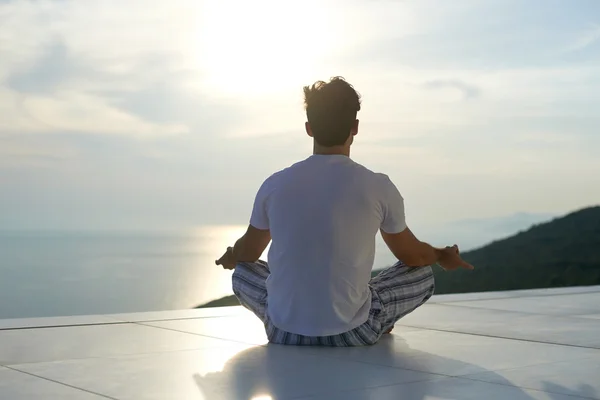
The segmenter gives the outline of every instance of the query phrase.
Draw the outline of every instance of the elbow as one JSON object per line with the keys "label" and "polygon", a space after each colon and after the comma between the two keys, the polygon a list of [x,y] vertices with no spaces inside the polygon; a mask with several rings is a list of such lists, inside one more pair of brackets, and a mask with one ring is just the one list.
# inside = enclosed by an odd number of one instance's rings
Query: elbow
{"label": "elbow", "polygon": [[427,265],[426,264],[423,259],[412,259],[410,260],[400,260],[405,266],[410,267],[421,267],[425,265]]}
{"label": "elbow", "polygon": [[240,262],[253,263],[258,261],[260,257],[260,253],[259,255],[254,254],[257,252],[242,251],[240,253],[239,257],[237,257],[237,261]]}
{"label": "elbow", "polygon": [[254,263],[258,261],[258,256],[257,258],[251,257],[240,257],[238,260],[238,262],[243,263]]}
{"label": "elbow", "polygon": [[399,261],[401,261],[405,266],[412,267],[421,267],[427,265],[427,259],[425,255],[419,254],[413,254],[413,255],[402,257],[403,258],[398,257]]}

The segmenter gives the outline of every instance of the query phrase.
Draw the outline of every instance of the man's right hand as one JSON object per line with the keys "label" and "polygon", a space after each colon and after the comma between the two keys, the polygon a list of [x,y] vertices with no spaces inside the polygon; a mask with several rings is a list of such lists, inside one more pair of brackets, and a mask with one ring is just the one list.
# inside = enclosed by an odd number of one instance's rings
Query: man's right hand
{"label": "man's right hand", "polygon": [[231,270],[235,269],[236,264],[236,260],[234,259],[233,248],[234,247],[228,247],[226,251],[221,258],[215,261],[215,265],[220,265],[225,269]]}
{"label": "man's right hand", "polygon": [[453,245],[439,250],[439,258],[438,263],[444,270],[449,271],[453,271],[462,268],[471,270],[475,267],[463,260],[460,256],[459,250],[457,245]]}

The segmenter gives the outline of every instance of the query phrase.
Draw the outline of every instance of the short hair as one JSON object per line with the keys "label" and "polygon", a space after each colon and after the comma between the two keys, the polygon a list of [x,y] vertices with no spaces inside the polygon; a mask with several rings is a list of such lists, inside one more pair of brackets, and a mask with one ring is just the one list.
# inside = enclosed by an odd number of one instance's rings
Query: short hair
{"label": "short hair", "polygon": [[355,121],[358,112],[361,108],[360,94],[342,77],[332,77],[329,82],[317,81],[313,85],[304,87],[304,103],[307,116],[315,141],[322,146],[330,147],[344,144],[349,136]]}

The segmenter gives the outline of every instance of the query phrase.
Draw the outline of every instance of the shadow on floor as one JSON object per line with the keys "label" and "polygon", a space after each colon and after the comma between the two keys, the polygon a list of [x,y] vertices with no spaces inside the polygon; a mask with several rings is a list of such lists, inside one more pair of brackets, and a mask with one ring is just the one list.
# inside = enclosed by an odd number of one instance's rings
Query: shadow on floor
{"label": "shadow on floor", "polygon": [[[383,383],[373,374],[345,376],[348,372],[328,369],[322,357],[330,360],[335,357],[339,362],[339,352],[351,351],[355,354],[363,352],[367,360],[369,353],[375,352],[377,361],[382,364],[392,365],[393,360],[406,355],[401,368],[424,372],[436,370],[436,366],[442,366],[458,374],[465,370],[470,374],[484,372],[493,372],[472,364],[412,349],[402,340],[395,340],[391,335],[383,338],[377,345],[363,348],[343,349],[312,348],[272,345],[254,347],[239,353],[227,361],[221,371],[192,377],[205,398],[214,398],[217,393],[229,393],[231,399],[251,399],[255,398],[276,399],[330,394],[332,398],[344,398],[344,391],[348,396],[352,391],[352,399],[370,398],[368,392],[356,392],[359,388],[376,387]],[[595,397],[595,389],[587,385],[582,385],[576,390],[566,388],[551,382],[544,382],[544,390],[548,391],[548,399],[564,400],[564,396],[556,393],[563,393],[591,398]],[[423,384],[410,386],[410,392],[399,393],[399,398],[421,399],[436,398],[440,396],[440,384],[434,379]],[[510,391],[512,400],[527,400],[534,398],[518,387]],[[487,393],[469,393],[469,398],[484,398],[489,397]],[[498,383],[509,386],[514,386],[507,380],[499,376]],[[475,387],[481,387],[480,381],[472,381]],[[448,377],[439,373],[438,378],[444,379]],[[352,360],[361,360],[360,355]]]}

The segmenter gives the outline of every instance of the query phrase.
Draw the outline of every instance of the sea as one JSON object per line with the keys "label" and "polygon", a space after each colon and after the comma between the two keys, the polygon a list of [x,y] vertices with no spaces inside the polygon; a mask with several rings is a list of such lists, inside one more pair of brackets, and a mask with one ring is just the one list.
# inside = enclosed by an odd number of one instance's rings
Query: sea
{"label": "sea", "polygon": [[[214,261],[245,232],[245,226],[203,226],[196,229],[164,232],[52,231],[0,231],[0,319],[153,311],[191,308],[231,294],[231,272],[215,265]],[[378,238],[374,268],[381,268],[393,264],[394,258],[380,238]],[[268,247],[262,258],[267,259]]]}

